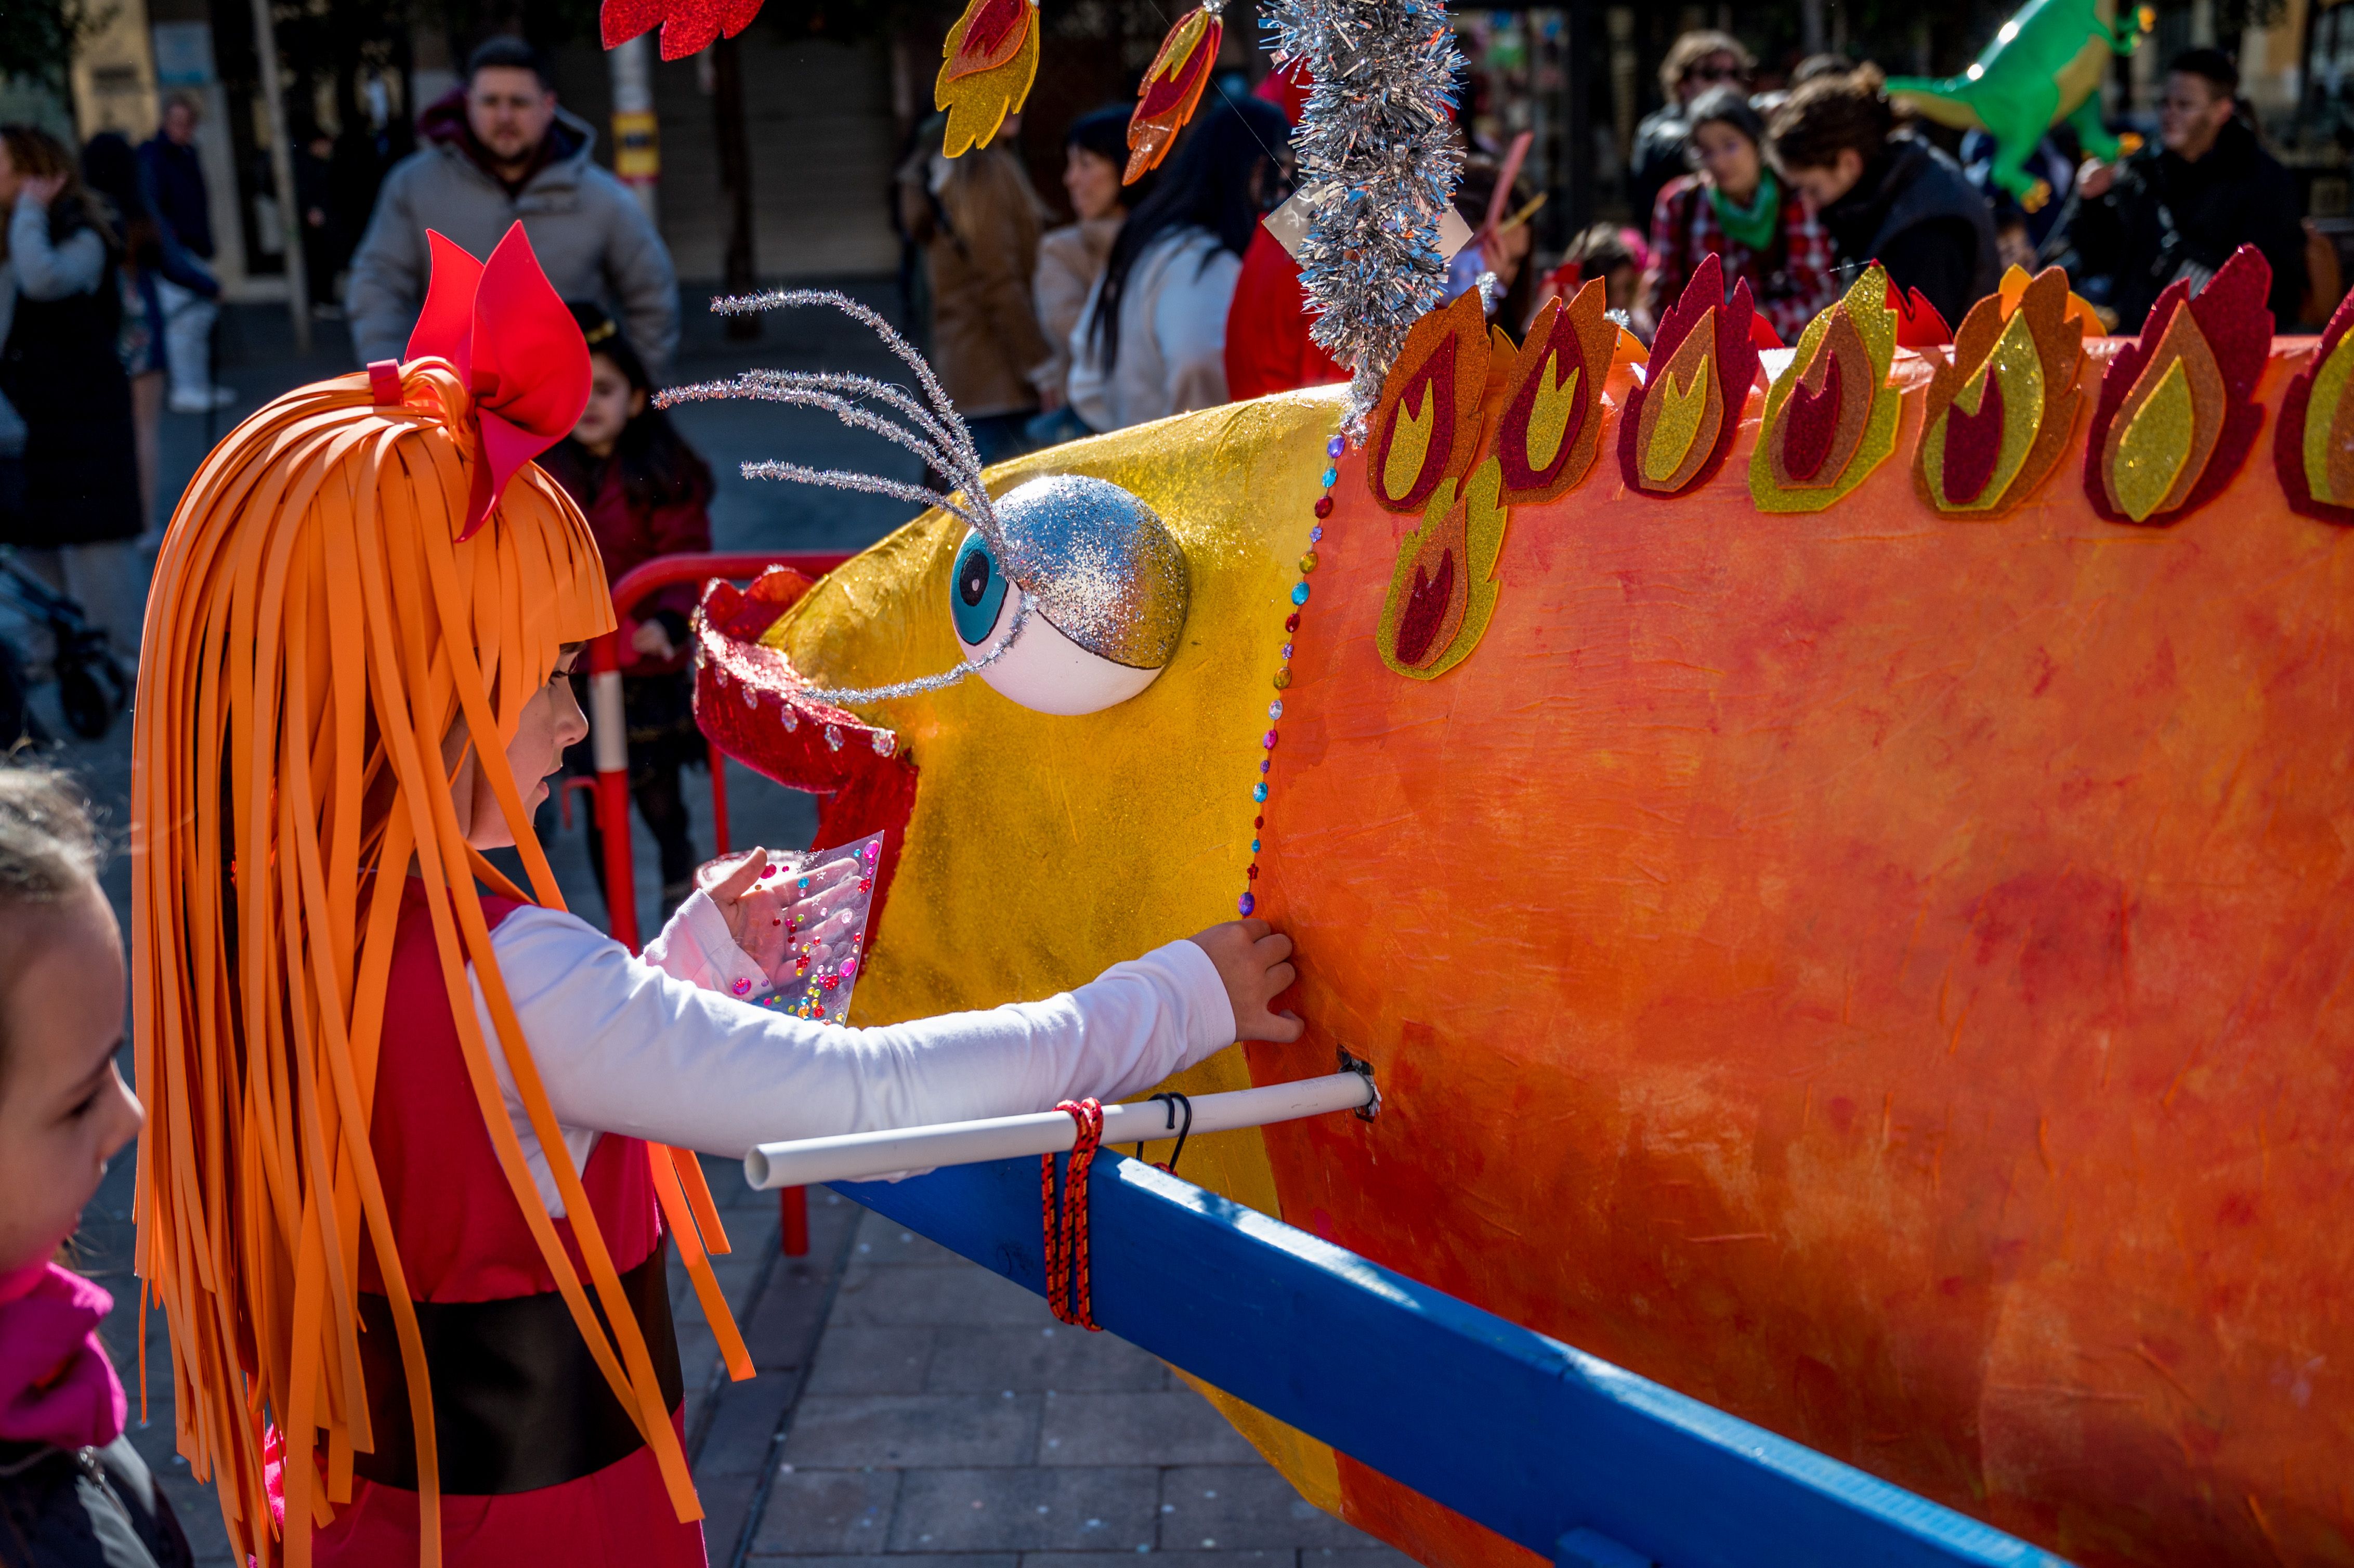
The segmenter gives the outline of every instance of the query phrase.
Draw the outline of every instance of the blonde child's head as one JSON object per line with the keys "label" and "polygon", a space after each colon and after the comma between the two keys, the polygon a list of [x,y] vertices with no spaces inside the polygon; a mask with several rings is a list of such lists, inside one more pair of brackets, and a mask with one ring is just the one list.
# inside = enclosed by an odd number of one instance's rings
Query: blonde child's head
{"label": "blonde child's head", "polygon": [[118,924],[94,877],[101,856],[100,843],[80,790],[62,774],[32,767],[0,767],[0,1276],[47,1262],[72,1234],[112,1158],[139,1132],[143,1112],[114,1065],[123,1033],[127,976]]}

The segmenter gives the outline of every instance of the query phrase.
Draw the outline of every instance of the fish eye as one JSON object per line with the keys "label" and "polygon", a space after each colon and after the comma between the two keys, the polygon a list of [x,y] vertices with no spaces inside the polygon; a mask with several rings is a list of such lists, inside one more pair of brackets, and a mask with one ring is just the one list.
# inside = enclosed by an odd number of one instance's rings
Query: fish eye
{"label": "fish eye", "polygon": [[[1004,697],[1035,712],[1057,715],[1076,715],[1101,711],[1137,694],[1152,683],[1160,670],[1129,667],[1085,649],[1054,624],[1044,608],[1037,608],[1011,643],[994,661],[978,670],[981,678]],[[1022,602],[984,540],[970,533],[954,557],[949,597],[954,629],[968,662],[977,663],[1010,632]]]}
{"label": "fish eye", "polygon": [[959,640],[970,649],[987,646],[1007,596],[1007,580],[984,540],[975,534],[965,540],[957,556],[952,575],[951,609]]}

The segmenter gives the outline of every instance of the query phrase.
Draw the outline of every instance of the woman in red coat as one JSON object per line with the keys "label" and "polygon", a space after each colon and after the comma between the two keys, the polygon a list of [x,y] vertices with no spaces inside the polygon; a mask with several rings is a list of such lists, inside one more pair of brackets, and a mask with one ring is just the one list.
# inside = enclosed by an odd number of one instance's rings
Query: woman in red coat
{"label": "woman in red coat", "polygon": [[[611,583],[656,556],[710,550],[709,503],[714,488],[710,470],[651,399],[652,385],[643,362],[610,317],[596,305],[571,306],[590,349],[592,376],[589,399],[572,433],[539,461],[578,503],[594,534]],[[689,626],[697,594],[692,585],[677,585],[632,608],[624,622],[623,690],[632,799],[659,847],[664,913],[691,894],[696,860],[681,781],[682,768],[706,757],[694,716]],[[602,889],[604,870],[601,837],[592,812],[588,822],[589,860]],[[573,771],[585,774],[592,767],[584,745],[567,758]]]}

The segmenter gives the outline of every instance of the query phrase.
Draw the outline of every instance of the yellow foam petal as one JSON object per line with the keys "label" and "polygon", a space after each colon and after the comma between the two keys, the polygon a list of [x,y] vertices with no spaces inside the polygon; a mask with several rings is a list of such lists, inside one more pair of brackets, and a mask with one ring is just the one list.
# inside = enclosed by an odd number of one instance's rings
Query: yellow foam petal
{"label": "yellow foam petal", "polygon": [[1660,401],[1651,440],[1641,462],[1643,478],[1653,483],[1664,483],[1681,468],[1698,433],[1705,408],[1712,360],[1701,358],[1690,381],[1680,387],[1672,373],[1663,373],[1657,394]]}
{"label": "yellow foam petal", "polygon": [[2115,504],[2137,523],[2147,519],[2169,493],[2190,455],[2194,412],[2188,377],[2181,359],[2172,361],[2157,387],[2121,435],[2110,484]]}
{"label": "yellow foam petal", "polygon": [[1382,478],[1384,494],[1394,502],[1407,495],[1421,474],[1427,457],[1435,424],[1436,395],[1427,380],[1421,386],[1422,406],[1418,413],[1408,408],[1412,389],[1400,397],[1394,429],[1384,464]]}
{"label": "yellow foam petal", "polygon": [[1541,472],[1548,469],[1558,453],[1566,431],[1569,417],[1577,406],[1576,391],[1582,376],[1582,368],[1574,368],[1565,381],[1554,383],[1559,366],[1558,353],[1550,353],[1539,375],[1529,419],[1525,442],[1528,466],[1533,471]]}
{"label": "yellow foam petal", "polygon": [[2335,494],[2329,482],[2329,440],[2350,377],[2354,377],[2354,333],[2341,339],[2312,382],[2305,416],[2302,447],[2303,465],[2313,499],[2333,504],[2345,504],[2348,499]]}

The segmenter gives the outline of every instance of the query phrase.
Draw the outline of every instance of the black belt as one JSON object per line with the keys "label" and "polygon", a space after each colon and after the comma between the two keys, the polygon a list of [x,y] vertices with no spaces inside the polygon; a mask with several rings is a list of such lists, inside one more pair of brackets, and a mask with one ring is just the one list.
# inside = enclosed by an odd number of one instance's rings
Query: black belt
{"label": "black belt", "polygon": [[[498,1495],[535,1490],[584,1478],[631,1455],[645,1441],[588,1349],[560,1292],[476,1302],[415,1304],[430,1383],[441,1492],[450,1495]],[[387,1298],[361,1293],[359,1346],[375,1449],[355,1456],[355,1473],[373,1482],[410,1491],[418,1489],[416,1439],[404,1367]],[[683,1400],[683,1382],[669,1302],[665,1245],[619,1279],[653,1361],[665,1409],[675,1411]],[[601,1326],[610,1329],[592,1287],[588,1296]]]}

